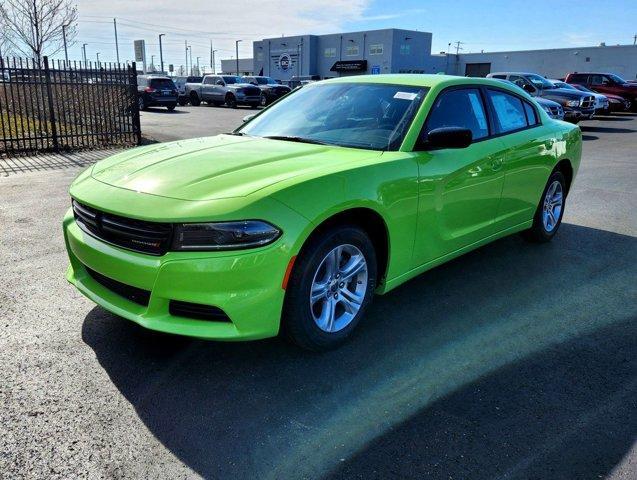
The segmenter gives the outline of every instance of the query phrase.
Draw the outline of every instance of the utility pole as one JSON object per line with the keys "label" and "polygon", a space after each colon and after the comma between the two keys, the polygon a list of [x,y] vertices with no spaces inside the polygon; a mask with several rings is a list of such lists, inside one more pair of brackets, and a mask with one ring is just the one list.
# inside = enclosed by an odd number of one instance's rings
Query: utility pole
{"label": "utility pole", "polygon": [[98,68],[100,64],[100,60],[99,58],[100,52],[96,52],[97,67],[98,65]]}
{"label": "utility pole", "polygon": [[637,45],[637,34],[635,34],[634,37],[634,45]]}
{"label": "utility pole", "polygon": [[240,75],[239,70],[239,60],[238,47],[239,43],[243,40],[238,40],[235,42],[236,56],[236,73],[238,77]]}
{"label": "utility pole", "polygon": [[116,50],[116,58],[118,65],[120,61],[119,55],[118,38],[116,19],[115,18],[113,19],[114,29],[115,42]]}
{"label": "utility pole", "polygon": [[217,50],[212,50],[212,68],[213,74],[216,74],[215,59],[215,52],[217,52]]}
{"label": "utility pole", "polygon": [[213,47],[212,40],[210,40],[210,64],[213,70],[212,71],[214,74],[213,51]]}
{"label": "utility pole", "polygon": [[200,62],[199,64],[200,57],[198,56],[196,57],[197,63],[197,76],[200,76]]}
{"label": "utility pole", "polygon": [[185,74],[187,77],[188,73],[188,49],[187,40],[185,40],[185,56],[186,60],[185,67]]}
{"label": "utility pole", "polygon": [[460,50],[462,50],[464,49],[460,46],[465,43],[464,42],[458,41],[456,43],[456,55],[458,55]]}
{"label": "utility pole", "polygon": [[163,54],[162,45],[162,37],[166,35],[162,33],[163,34],[159,34],[159,41],[160,57],[160,61],[161,71],[163,74],[164,70]]}
{"label": "utility pole", "polygon": [[85,68],[87,68],[87,63],[86,46],[89,44],[85,43],[84,43],[82,47],[84,63],[85,64]]}
{"label": "utility pole", "polygon": [[68,66],[68,61],[69,63],[68,57],[67,44],[66,33],[66,29],[68,25],[63,25],[62,28],[63,42],[64,46],[65,60],[65,66]]}
{"label": "utility pole", "polygon": [[188,46],[189,52],[190,70],[190,75],[192,75],[193,66],[192,55],[192,46]]}

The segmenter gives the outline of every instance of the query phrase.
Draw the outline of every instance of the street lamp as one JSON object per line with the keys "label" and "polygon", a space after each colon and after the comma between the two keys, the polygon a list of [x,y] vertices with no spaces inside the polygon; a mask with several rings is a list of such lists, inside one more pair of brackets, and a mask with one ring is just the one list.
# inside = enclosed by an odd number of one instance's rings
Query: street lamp
{"label": "street lamp", "polygon": [[84,63],[85,65],[85,69],[87,66],[87,62],[86,49],[87,43],[84,43],[82,47]]}
{"label": "street lamp", "polygon": [[159,34],[159,41],[160,57],[160,61],[161,71],[163,74],[164,70],[163,54],[162,45],[162,37],[166,35],[162,33],[163,34]]}
{"label": "street lamp", "polygon": [[213,74],[216,74],[215,59],[215,53],[219,50],[212,50],[212,62],[211,60],[212,66],[212,70]]}
{"label": "street lamp", "polygon": [[154,64],[154,56],[156,55],[151,55],[151,64],[150,64],[154,72],[156,70]]}
{"label": "street lamp", "polygon": [[197,74],[199,77],[200,73],[200,66],[199,62],[201,57],[197,56],[196,58],[197,62]]}
{"label": "street lamp", "polygon": [[240,75],[239,70],[239,59],[238,48],[238,44],[243,40],[238,40],[235,42],[236,56],[236,73],[238,77]]}
{"label": "street lamp", "polygon": [[98,68],[100,64],[100,60],[99,58],[100,52],[96,52],[97,67],[98,65]]}

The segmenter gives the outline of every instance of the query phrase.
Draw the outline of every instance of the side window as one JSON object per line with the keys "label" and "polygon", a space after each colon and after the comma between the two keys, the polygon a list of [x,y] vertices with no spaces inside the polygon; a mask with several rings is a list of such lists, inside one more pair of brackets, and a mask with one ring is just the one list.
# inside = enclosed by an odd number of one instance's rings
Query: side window
{"label": "side window", "polygon": [[525,101],[523,101],[523,103],[526,115],[527,120],[527,124],[530,126],[534,126],[538,124],[539,124],[538,116],[537,116],[535,108],[529,103]]}
{"label": "side window", "polygon": [[212,77],[205,77],[203,81],[203,84],[210,84],[214,83],[212,81]]}
{"label": "side window", "polygon": [[603,83],[603,76],[601,75],[591,75],[590,80],[591,85],[595,86],[602,85]]}
{"label": "side window", "polygon": [[492,75],[491,79],[492,78],[501,79],[506,79],[506,75],[505,75],[495,74],[497,75]]}
{"label": "side window", "polygon": [[444,92],[437,98],[427,121],[426,132],[439,128],[446,127],[460,127],[470,129],[472,132],[474,140],[483,138],[489,135],[487,118],[479,90],[475,89],[456,89]]}
{"label": "side window", "polygon": [[515,96],[499,91],[489,89],[488,94],[496,115],[496,123],[499,127],[498,129],[499,133],[504,133],[528,127],[527,126],[527,120],[525,111],[522,100]]}

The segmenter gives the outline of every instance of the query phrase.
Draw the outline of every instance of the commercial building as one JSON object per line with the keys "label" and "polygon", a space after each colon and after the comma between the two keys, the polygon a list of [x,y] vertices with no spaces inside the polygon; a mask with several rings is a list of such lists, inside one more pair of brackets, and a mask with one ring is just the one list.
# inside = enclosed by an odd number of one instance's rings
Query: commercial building
{"label": "commercial building", "polygon": [[239,58],[239,73],[237,73],[237,66],[236,59],[221,59],[221,73],[229,75],[254,75],[253,58]]}
{"label": "commercial building", "polygon": [[432,33],[398,29],[379,30],[323,35],[307,35],[264,39],[253,44],[254,71],[281,81],[289,81],[294,77],[315,77],[321,79],[354,74],[407,73],[436,73],[445,67],[445,56],[431,56]]}
{"label": "commercial building", "polygon": [[[432,73],[443,72],[457,75],[482,76],[495,71],[531,71],[553,78],[562,78],[567,73],[575,71],[609,71],[629,79],[637,79],[637,45],[606,46],[519,51],[454,54],[431,54],[432,33],[399,29],[378,30],[322,35],[305,35],[264,39],[253,43],[253,73],[266,75],[287,83],[294,77],[321,79],[347,75],[391,73]],[[236,73],[236,66],[228,60],[228,66],[223,72]]]}
{"label": "commercial building", "polygon": [[536,72],[549,78],[562,78],[569,72],[585,72],[589,71],[614,73],[626,79],[637,79],[637,46],[631,45],[606,46],[603,44],[596,47],[565,48],[523,51],[516,51],[462,54],[457,56],[452,55],[451,67],[448,73],[459,75],[474,76],[483,76],[491,72],[502,71],[525,71]]}

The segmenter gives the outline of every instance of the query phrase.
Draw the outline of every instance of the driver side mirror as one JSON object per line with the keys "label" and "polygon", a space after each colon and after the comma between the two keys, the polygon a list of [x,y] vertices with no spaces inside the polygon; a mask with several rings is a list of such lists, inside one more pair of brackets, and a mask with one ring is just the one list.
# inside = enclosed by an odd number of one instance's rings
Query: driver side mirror
{"label": "driver side mirror", "polygon": [[524,84],[522,88],[528,93],[533,94],[531,93],[535,93],[536,89],[532,85],[528,84]]}
{"label": "driver side mirror", "polygon": [[250,114],[243,117],[242,122],[245,123],[249,121],[256,116],[256,113],[252,113],[254,114]]}
{"label": "driver side mirror", "polygon": [[443,127],[429,131],[424,139],[424,146],[426,150],[439,149],[445,149],[449,148],[456,149],[465,148],[471,145],[473,139],[471,130],[460,127]]}

